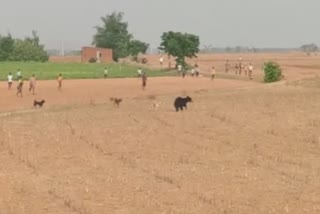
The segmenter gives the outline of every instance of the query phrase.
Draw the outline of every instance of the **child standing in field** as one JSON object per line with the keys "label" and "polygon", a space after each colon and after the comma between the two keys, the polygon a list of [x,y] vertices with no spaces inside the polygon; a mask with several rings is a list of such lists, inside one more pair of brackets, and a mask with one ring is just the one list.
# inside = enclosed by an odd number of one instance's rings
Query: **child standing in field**
{"label": "child standing in field", "polygon": [[23,79],[21,76],[18,82],[17,91],[17,95],[16,93],[17,97],[19,94],[22,98],[23,94],[22,92],[23,86],[23,82],[24,84]]}
{"label": "child standing in field", "polygon": [[108,76],[108,71],[107,67],[105,67],[104,72],[104,78],[107,78]]}
{"label": "child standing in field", "polygon": [[61,90],[62,86],[62,81],[63,77],[62,79],[62,74],[60,73],[57,80],[58,82],[58,89]]}
{"label": "child standing in field", "polygon": [[35,89],[36,81],[35,74],[32,74],[32,75],[29,81],[29,92],[33,91],[32,92],[33,96],[35,93]]}
{"label": "child standing in field", "polygon": [[10,71],[7,77],[8,81],[8,90],[10,90],[12,86],[13,82],[13,76],[11,72]]}
{"label": "child standing in field", "polygon": [[214,65],[211,69],[211,80],[214,80],[216,72],[215,69]]}
{"label": "child standing in field", "polygon": [[146,73],[144,72],[143,71],[142,78],[142,86],[143,90],[145,90],[147,79]]}

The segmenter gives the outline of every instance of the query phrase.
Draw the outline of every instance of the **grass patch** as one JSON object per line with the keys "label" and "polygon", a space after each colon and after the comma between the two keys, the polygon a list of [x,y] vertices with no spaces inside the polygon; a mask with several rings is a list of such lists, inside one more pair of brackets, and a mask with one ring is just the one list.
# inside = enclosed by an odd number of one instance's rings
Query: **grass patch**
{"label": "grass patch", "polygon": [[[46,62],[48,63],[25,62],[0,62],[0,80],[7,80],[7,76],[10,71],[16,79],[16,74],[18,68],[22,71],[22,75],[26,80],[34,73],[39,80],[49,80],[56,79],[59,73],[63,74],[64,79],[94,79],[103,78],[104,72],[104,68],[107,67],[108,69],[108,77],[113,78],[136,77],[137,73],[138,66],[130,65],[123,65],[115,63],[107,64],[94,64],[72,63],[54,63]],[[144,69],[149,77],[162,76],[171,76],[176,75],[172,72],[170,72],[159,70],[153,70],[144,68]]]}

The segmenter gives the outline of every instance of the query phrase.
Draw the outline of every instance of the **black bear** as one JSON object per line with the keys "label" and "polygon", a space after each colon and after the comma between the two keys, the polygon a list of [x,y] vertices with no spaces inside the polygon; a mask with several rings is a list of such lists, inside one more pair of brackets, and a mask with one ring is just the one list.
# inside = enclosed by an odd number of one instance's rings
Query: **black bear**
{"label": "black bear", "polygon": [[179,112],[179,108],[182,112],[184,106],[186,110],[187,108],[187,104],[188,102],[192,102],[192,98],[188,96],[186,98],[178,97],[176,98],[174,102],[174,106],[177,112],[178,110]]}

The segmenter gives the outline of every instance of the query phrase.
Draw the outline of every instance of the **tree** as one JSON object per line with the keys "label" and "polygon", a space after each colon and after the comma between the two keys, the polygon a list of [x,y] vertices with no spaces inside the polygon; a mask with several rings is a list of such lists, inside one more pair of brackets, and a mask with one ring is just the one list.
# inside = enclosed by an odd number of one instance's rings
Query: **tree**
{"label": "tree", "polygon": [[264,82],[269,83],[278,81],[283,77],[282,74],[282,70],[280,66],[280,65],[275,62],[266,62],[264,66],[264,74],[265,72]]}
{"label": "tree", "polygon": [[7,61],[11,55],[13,51],[14,47],[14,40],[9,33],[8,35],[4,37],[0,36],[0,61]]}
{"label": "tree", "polygon": [[42,46],[38,46],[33,43],[27,39],[24,40],[18,39],[16,41],[15,39],[14,48],[12,54],[10,58],[11,61],[29,61],[44,62],[48,60],[48,56],[46,52],[44,50]]}
{"label": "tree", "polygon": [[103,26],[99,26],[95,27],[97,31],[93,39],[93,43],[96,47],[107,48],[113,49],[113,57],[116,62],[120,58],[125,57],[129,55],[129,43],[132,36],[127,30],[128,26],[128,22],[123,22],[123,13],[114,12],[110,15],[106,15],[105,17],[101,17],[102,23],[103,21]]}
{"label": "tree", "polygon": [[38,36],[36,31],[32,31],[32,37],[27,37],[23,40],[19,39],[13,39],[10,34],[8,36],[4,37],[0,37],[0,61],[38,61],[43,62],[48,60],[48,55],[46,51],[44,50],[44,46],[40,44],[40,40]]}
{"label": "tree", "polygon": [[145,54],[147,51],[149,47],[149,44],[142,42],[138,40],[132,40],[131,42],[130,40],[129,47],[129,52],[132,57],[133,55],[134,60],[137,60],[137,58],[140,53]]}
{"label": "tree", "polygon": [[185,61],[185,57],[187,57],[192,58],[197,56],[195,55],[199,52],[199,48],[200,42],[199,37],[195,35],[184,33],[176,32],[168,31],[170,32],[165,32],[161,37],[162,41],[160,45],[159,49],[163,51],[170,56],[170,55],[176,57],[176,63],[181,65],[185,67],[186,65]]}
{"label": "tree", "polygon": [[318,51],[318,46],[316,44],[312,43],[310,44],[306,44],[301,46],[300,49],[305,52],[309,55],[311,54],[309,53],[313,53]]}

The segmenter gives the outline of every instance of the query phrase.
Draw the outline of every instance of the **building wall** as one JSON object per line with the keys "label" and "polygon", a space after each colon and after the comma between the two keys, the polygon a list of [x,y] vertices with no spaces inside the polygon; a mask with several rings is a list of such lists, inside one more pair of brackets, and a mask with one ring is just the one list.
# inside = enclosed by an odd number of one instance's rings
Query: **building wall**
{"label": "building wall", "polygon": [[81,56],[50,56],[49,58],[49,62],[62,63],[72,62],[75,63],[75,62],[77,63],[81,63],[82,61],[82,60]]}
{"label": "building wall", "polygon": [[88,63],[91,58],[97,58],[97,52],[100,52],[101,54],[100,62],[103,63],[108,63],[113,61],[113,51],[110,49],[101,48],[89,47],[83,47],[82,50],[82,62],[86,63],[87,61]]}

